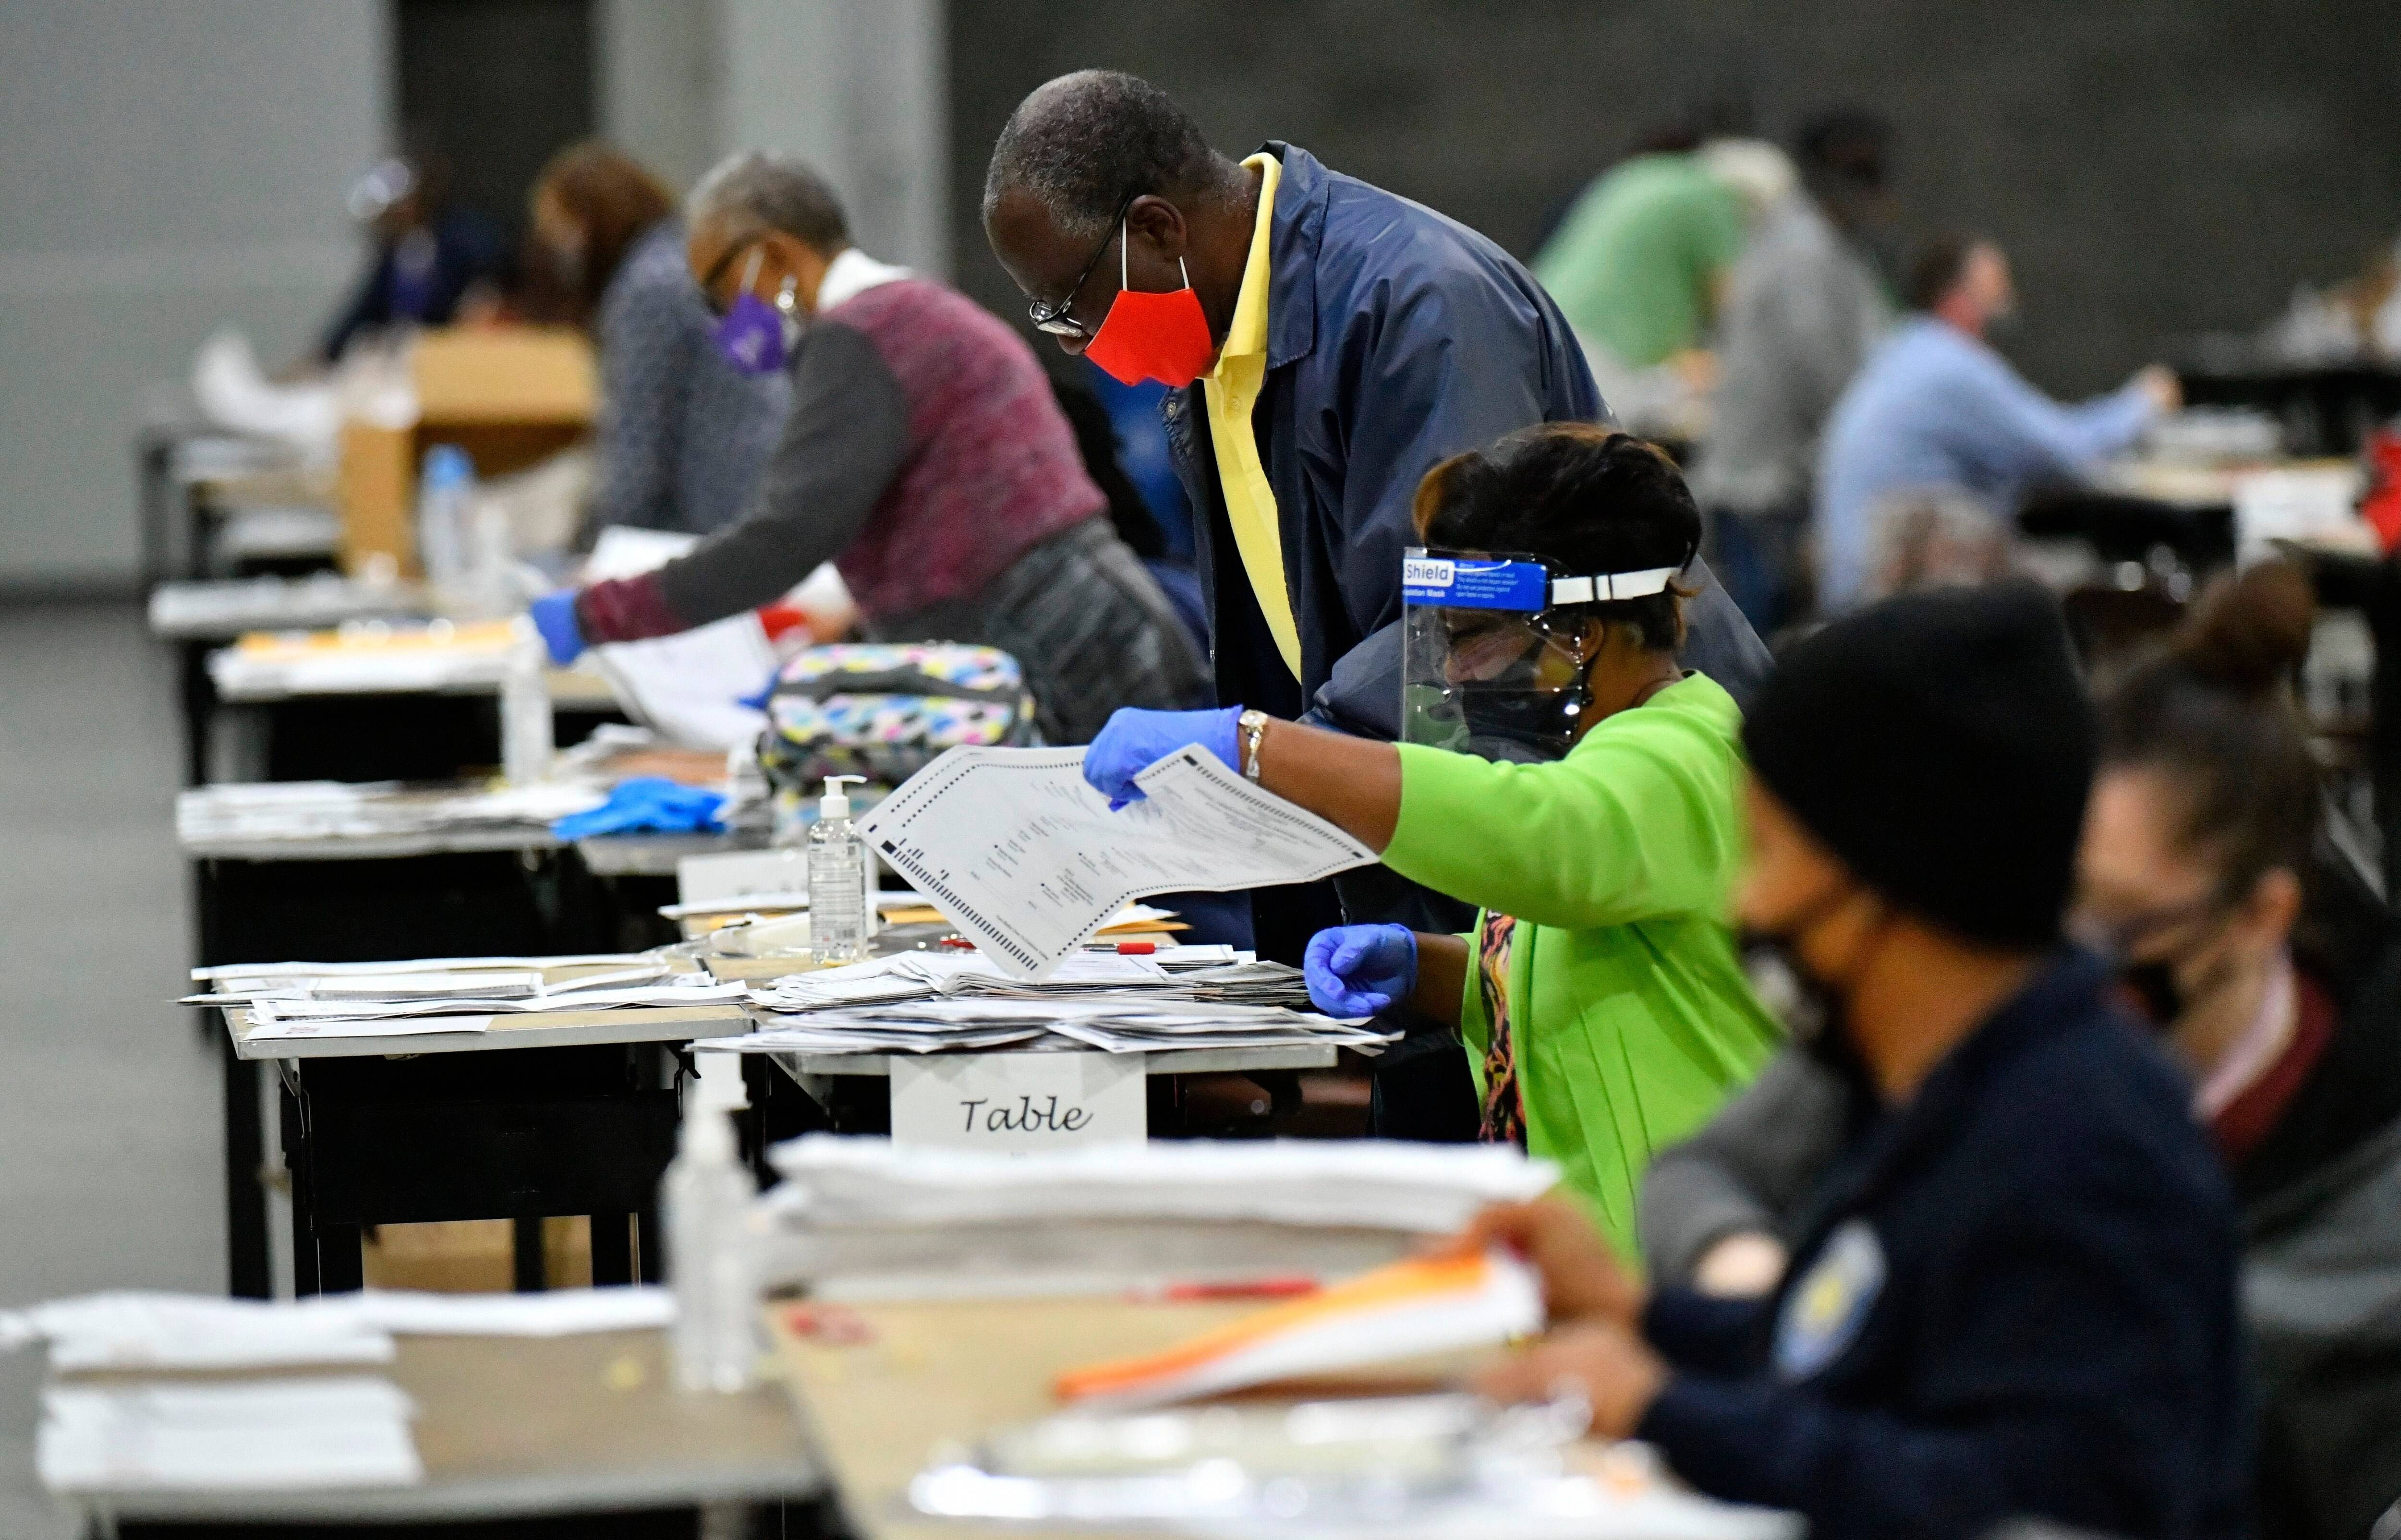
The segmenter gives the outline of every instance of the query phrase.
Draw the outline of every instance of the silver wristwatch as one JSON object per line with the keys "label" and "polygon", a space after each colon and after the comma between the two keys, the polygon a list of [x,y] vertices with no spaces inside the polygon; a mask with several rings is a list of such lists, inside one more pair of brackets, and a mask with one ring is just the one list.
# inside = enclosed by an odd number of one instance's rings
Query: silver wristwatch
{"label": "silver wristwatch", "polygon": [[1256,783],[1260,778],[1259,756],[1262,740],[1269,719],[1266,714],[1255,709],[1244,710],[1238,718],[1237,727],[1242,747],[1242,772],[1250,782]]}

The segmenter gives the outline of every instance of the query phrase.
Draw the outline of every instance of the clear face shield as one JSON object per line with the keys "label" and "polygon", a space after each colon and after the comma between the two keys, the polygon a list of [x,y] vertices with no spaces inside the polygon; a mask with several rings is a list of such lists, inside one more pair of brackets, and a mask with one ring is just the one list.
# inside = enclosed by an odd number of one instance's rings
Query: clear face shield
{"label": "clear face shield", "polygon": [[1538,762],[1560,758],[1572,746],[1588,697],[1588,677],[1595,654],[1588,606],[1666,593],[1681,567],[1609,574],[1564,576],[1541,557],[1410,549],[1404,552],[1402,741],[1507,761]]}

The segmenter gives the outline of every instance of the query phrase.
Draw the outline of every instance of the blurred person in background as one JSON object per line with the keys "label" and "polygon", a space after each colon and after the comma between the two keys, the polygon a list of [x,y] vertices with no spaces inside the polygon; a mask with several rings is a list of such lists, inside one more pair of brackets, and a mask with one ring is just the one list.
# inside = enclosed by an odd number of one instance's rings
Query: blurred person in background
{"label": "blurred person in background", "polygon": [[318,352],[322,362],[335,363],[354,338],[402,325],[436,326],[491,319],[500,312],[506,265],[503,237],[484,215],[450,203],[446,162],[431,152],[418,151],[382,161],[356,181],[348,197],[349,211],[373,242],[373,256],[354,293],[327,328]]}
{"label": "blurred person in background", "polygon": [[[1903,595],[1833,622],[1790,647],[1748,720],[1750,852],[1736,916],[1777,948],[1817,1008],[1806,1053],[1848,1089],[1830,1159],[1805,1182],[1790,1271],[1763,1301],[1636,1284],[1571,1207],[1551,1202],[1488,1212],[1463,1244],[1512,1244],[1542,1271],[1552,1325],[1546,1337],[1479,1376],[1487,1394],[1544,1401],[1571,1383],[1588,1397],[1597,1436],[1641,1438],[1704,1493],[1800,1512],[1813,1533],[1969,1540],[2020,1517],[2106,1534],[2230,1540],[2247,1532],[2250,1457],[2242,1364],[2236,1207],[2214,1152],[2188,1112],[2189,1084],[2116,1002],[2109,964],[2063,939],[2098,736],[2056,603],[2030,582]],[[2193,979],[2216,961],[2187,936]]]}
{"label": "blurred person in background", "polygon": [[1708,439],[1695,468],[1693,485],[1710,521],[1711,552],[1727,588],[1763,635],[1804,617],[1810,608],[1809,528],[1818,443],[1832,407],[1892,319],[1889,301],[1867,244],[1890,226],[1889,127],[1873,114],[1839,109],[1818,116],[1801,132],[1796,148],[1800,185],[1771,210],[1734,270],[1716,340],[1720,377]]}
{"label": "blurred person in background", "polygon": [[792,158],[747,151],[707,175],[688,199],[686,263],[716,320],[715,344],[739,369],[789,374],[792,409],[747,515],[655,571],[538,599],[533,613],[556,660],[569,660],[589,644],[670,634],[773,601],[830,559],[848,585],[871,641],[945,640],[996,646],[1019,660],[1051,742],[1087,743],[1119,705],[1188,706],[1205,691],[1201,660],[1154,580],[1118,538],[1043,369],[1022,337],[953,289],[873,259],[852,245],[842,204],[816,171]]}
{"label": "blurred person in background", "polygon": [[[1165,384],[1168,441],[1189,502],[1210,629],[1215,700],[1380,741],[1401,736],[1402,551],[1413,543],[1412,499],[1434,465],[1533,423],[1598,420],[1605,409],[1568,323],[1530,274],[1487,238],[1443,215],[1327,168],[1300,147],[1273,140],[1240,162],[1214,150],[1187,112],[1151,84],[1118,72],[1083,71],[1049,82],[1022,102],[995,145],[982,202],[986,235],[1044,334],[1124,381]],[[1458,933],[1473,917],[1460,905],[1373,868],[1321,885],[1254,894],[1260,950],[1296,963],[1311,934],[1341,919]],[[1451,1037],[1428,1027],[1377,1060],[1375,1127],[1391,1135],[1474,1138],[1475,1095]],[[1701,564],[1694,566],[1684,660],[1742,700],[1765,671],[1766,651]]]}
{"label": "blurred person in background", "polygon": [[1955,489],[1939,488],[1920,493],[1896,494],[1880,505],[1873,517],[1876,543],[1871,556],[1871,576],[1861,596],[1866,603],[1899,593],[1949,586],[1972,586],[1996,580],[2015,570],[2015,543],[2011,530],[1983,503]]}
{"label": "blurred person in background", "polygon": [[1139,797],[1134,775],[1193,743],[1379,850],[1386,866],[1477,910],[1462,934],[1427,933],[1396,924],[1349,925],[1318,933],[1304,958],[1312,1001],[1335,1016],[1372,1015],[1407,1005],[1443,1027],[1447,1054],[1475,1070],[1482,1140],[1516,1144],[1560,1164],[1563,1180],[1619,1246],[1632,1248],[1637,1182],[1653,1149],[1702,1121],[1772,1054],[1781,1035],[1745,981],[1724,910],[1740,848],[1740,711],[1722,686],[1677,664],[1687,590],[1676,579],[1698,552],[1702,521],[1680,473],[1655,445],[1590,424],[1530,427],[1435,468],[1415,499],[1419,538],[1433,551],[1512,552],[1541,563],[1551,581],[1585,579],[1605,595],[1622,579],[1632,593],[1516,612],[1463,607],[1439,611],[1439,666],[1412,678],[1413,690],[1451,687],[1462,716],[1544,727],[1567,742],[1561,758],[1509,764],[1418,742],[1389,745],[1278,720],[1243,722],[1241,706],[1190,713],[1120,712],[1085,755],[1085,775],[1113,803]]}
{"label": "blurred person in background", "polygon": [[1681,403],[1708,388],[1715,371],[1702,348],[1747,235],[1744,196],[1705,156],[1699,132],[1679,125],[1653,134],[1637,153],[1598,177],[1578,198],[1531,263],[1533,273],[1565,313],[1619,422],[1632,431],[1657,434],[1681,425]]}
{"label": "blurred person in background", "polygon": [[[2310,645],[2312,607],[2306,579],[2271,563],[2213,591],[2164,652],[2136,664],[2102,699],[2101,766],[2080,852],[2080,930],[2117,957],[2124,988],[2193,1078],[2192,1104],[2229,1165],[2245,1224],[2244,1298],[2259,1426],[2259,1533],[2284,1540],[2357,1540],[2401,1501],[2401,926],[2322,828],[2318,771],[2289,685]],[[1645,1185],[1641,1225],[1654,1278],[1723,1295],[1762,1294],[1779,1280],[1802,1201],[1859,1114],[1858,1086],[1803,1054],[1785,1054],[1700,1137],[1663,1153]]]}
{"label": "blurred person in background", "polygon": [[781,372],[748,373],[735,367],[712,345],[713,321],[685,265],[684,232],[668,190],[638,163],[605,144],[588,142],[560,152],[541,173],[530,197],[529,309],[535,319],[575,326],[594,339],[601,388],[595,438],[597,476],[587,525],[592,531],[618,525],[707,535],[734,522],[745,511],[783,429],[790,400],[789,381]]}
{"label": "blurred person in background", "polygon": [[2014,312],[2015,296],[2007,257],[1990,240],[1948,234],[1930,242],[1912,263],[1906,300],[1912,313],[1873,352],[1834,407],[1818,459],[1816,509],[1819,605],[1831,613],[1859,603],[1869,576],[1873,511],[1890,494],[1952,486],[1980,498],[2002,520],[2013,520],[2025,495],[2039,484],[2086,480],[2102,459],[2131,448],[2154,419],[2181,403],[2177,378],[2161,365],[2148,365],[2113,394],[2074,406],[2057,404],[2027,383],[1986,340],[1988,331]]}

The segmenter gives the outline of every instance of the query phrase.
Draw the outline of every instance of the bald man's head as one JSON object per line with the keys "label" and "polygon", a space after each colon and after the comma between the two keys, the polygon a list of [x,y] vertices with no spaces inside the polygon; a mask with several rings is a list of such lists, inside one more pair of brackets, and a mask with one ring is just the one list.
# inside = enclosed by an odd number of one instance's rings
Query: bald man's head
{"label": "bald man's head", "polygon": [[1014,194],[1039,201],[1058,233],[1069,238],[1099,240],[1128,199],[1143,193],[1167,198],[1228,193],[1242,183],[1238,166],[1211,147],[1192,118],[1165,93],[1139,77],[1117,71],[1086,70],[1060,76],[1036,89],[1016,108],[996,142],[988,170],[982,210],[988,229],[1000,204]]}

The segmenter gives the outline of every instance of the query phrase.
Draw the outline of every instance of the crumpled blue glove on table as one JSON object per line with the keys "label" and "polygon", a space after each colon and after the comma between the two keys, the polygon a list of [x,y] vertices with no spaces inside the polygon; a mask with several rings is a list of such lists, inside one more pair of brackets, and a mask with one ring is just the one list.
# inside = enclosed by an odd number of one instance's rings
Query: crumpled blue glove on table
{"label": "crumpled blue glove on table", "polygon": [[1330,928],[1318,932],[1305,947],[1303,975],[1313,1004],[1326,1015],[1345,1018],[1375,1015],[1407,999],[1414,988],[1419,964],[1416,936],[1409,928],[1390,923]]}
{"label": "crumpled blue glove on table", "polygon": [[1237,726],[1243,708],[1235,706],[1221,709],[1176,712],[1127,708],[1117,710],[1087,750],[1082,771],[1087,782],[1107,798],[1113,811],[1143,797],[1133,778],[1158,761],[1187,746],[1205,746],[1228,767],[1238,770]]}
{"label": "crumpled blue glove on table", "polygon": [[686,785],[665,777],[637,777],[618,784],[602,806],[556,820],[551,827],[555,838],[569,842],[598,835],[638,832],[685,833],[720,831],[723,826],[720,815],[726,799],[723,794]]}
{"label": "crumpled blue glove on table", "polygon": [[561,668],[570,666],[586,648],[575,606],[576,591],[563,588],[535,599],[530,606],[530,617],[546,646],[553,663]]}

